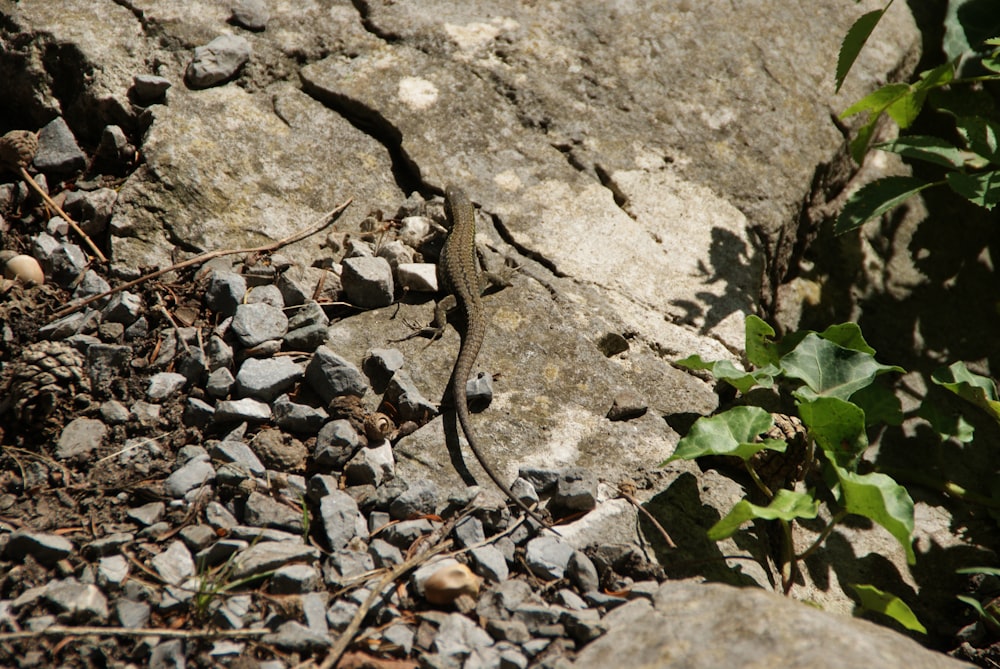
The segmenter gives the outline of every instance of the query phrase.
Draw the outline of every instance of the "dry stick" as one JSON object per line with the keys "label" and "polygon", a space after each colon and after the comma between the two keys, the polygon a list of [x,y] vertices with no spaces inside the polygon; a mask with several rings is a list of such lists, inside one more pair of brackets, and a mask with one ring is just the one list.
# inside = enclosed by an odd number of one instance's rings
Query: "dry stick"
{"label": "dry stick", "polygon": [[669,548],[678,548],[665,529],[649,511],[642,504],[638,499],[623,490],[619,489],[619,495],[634,505],[637,510],[644,515],[658,530],[665,541]]}
{"label": "dry stick", "polygon": [[322,217],[317,225],[290,236],[269,244],[257,247],[237,249],[225,249],[207,252],[191,258],[163,269],[158,270],[94,296],[70,305],[52,315],[52,321],[61,318],[108,296],[133,287],[147,281],[171,272],[206,262],[218,257],[243,253],[266,253],[271,252],[311,236],[321,231],[336,220],[339,216],[351,203],[353,199],[349,199]]}
{"label": "dry stick", "polygon": [[26,179],[30,186],[42,197],[45,202],[57,212],[84,241],[97,257],[102,264],[107,263],[107,259],[101,251],[92,240],[66,212],[57,204],[50,197],[37,183],[22,165],[20,169],[21,176]]}
{"label": "dry stick", "polygon": [[382,578],[353,617],[350,623],[331,648],[328,655],[317,669],[332,669],[353,641],[359,630],[364,619],[377,599],[383,595],[383,590],[397,579],[413,568],[449,548],[451,544],[450,539],[417,554],[396,566]]}
{"label": "dry stick", "polygon": [[230,630],[178,630],[167,628],[126,628],[77,626],[63,626],[55,625],[44,629],[6,633],[0,633],[0,642],[55,636],[61,637],[72,636],[113,636],[117,637],[130,636],[156,636],[170,638],[213,638],[217,637],[234,638],[252,638],[266,635],[272,632],[268,629]]}

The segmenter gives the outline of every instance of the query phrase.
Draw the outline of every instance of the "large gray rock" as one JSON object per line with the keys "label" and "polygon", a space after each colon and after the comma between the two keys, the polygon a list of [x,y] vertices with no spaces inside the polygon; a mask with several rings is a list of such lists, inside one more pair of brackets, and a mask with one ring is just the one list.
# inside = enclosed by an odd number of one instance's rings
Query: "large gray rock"
{"label": "large gray rock", "polygon": [[647,600],[636,600],[616,610],[604,619],[612,628],[601,638],[584,648],[572,666],[576,669],[604,669],[611,666],[646,667],[682,666],[689,669],[715,669],[719,667],[756,666],[777,669],[808,667],[812,669],[855,669],[861,666],[906,669],[956,669],[970,666],[924,648],[912,640],[893,631],[866,621],[827,613],[784,597],[755,588],[736,588],[719,584],[699,584],[688,582],[667,582],[657,592],[651,605]]}

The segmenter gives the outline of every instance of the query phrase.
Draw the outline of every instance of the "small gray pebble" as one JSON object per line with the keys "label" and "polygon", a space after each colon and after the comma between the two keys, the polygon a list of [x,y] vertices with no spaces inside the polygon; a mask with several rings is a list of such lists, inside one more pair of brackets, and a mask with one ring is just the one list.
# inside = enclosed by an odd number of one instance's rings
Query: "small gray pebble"
{"label": "small gray pebble", "polygon": [[207,88],[226,81],[235,75],[249,59],[251,54],[250,44],[245,38],[234,35],[221,35],[206,45],[195,48],[193,58],[186,69],[185,78],[191,88]]}
{"label": "small gray pebble", "polygon": [[264,31],[270,16],[265,0],[237,0],[232,7],[232,18],[233,22],[249,30],[256,31]]}
{"label": "small gray pebble", "polygon": [[133,91],[137,100],[142,103],[151,103],[161,100],[171,85],[169,80],[160,76],[145,74],[137,75],[133,78]]}

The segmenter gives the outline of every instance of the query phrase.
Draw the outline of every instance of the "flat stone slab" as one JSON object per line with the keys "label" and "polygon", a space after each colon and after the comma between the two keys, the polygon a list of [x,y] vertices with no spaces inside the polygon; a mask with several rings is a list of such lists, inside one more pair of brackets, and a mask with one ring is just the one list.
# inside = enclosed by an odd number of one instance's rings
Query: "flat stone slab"
{"label": "flat stone slab", "polygon": [[577,669],[604,669],[615,666],[636,667],[682,666],[688,669],[715,669],[723,667],[754,666],[782,669],[809,667],[813,669],[855,669],[859,667],[906,667],[910,669],[956,669],[972,666],[924,648],[914,641],[889,629],[864,620],[832,614],[764,590],[707,583],[667,582],[656,593],[651,604],[645,600],[636,600],[610,613],[604,620],[612,626],[608,633],[585,648],[571,666]]}
{"label": "flat stone slab", "polygon": [[233,574],[234,578],[241,578],[273,570],[283,566],[304,560],[318,559],[320,553],[316,548],[299,543],[287,542],[261,541],[240,552],[235,556],[234,561],[236,566]]}
{"label": "flat stone slab", "polygon": [[249,358],[242,364],[236,377],[236,392],[243,397],[251,397],[265,401],[271,401],[289,389],[304,373],[303,368],[288,357],[276,357],[274,358]]}

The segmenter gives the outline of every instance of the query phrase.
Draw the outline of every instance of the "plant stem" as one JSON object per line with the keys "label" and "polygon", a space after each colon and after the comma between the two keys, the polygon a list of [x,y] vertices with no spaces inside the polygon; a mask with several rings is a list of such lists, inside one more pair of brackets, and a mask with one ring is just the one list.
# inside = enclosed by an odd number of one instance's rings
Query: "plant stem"
{"label": "plant stem", "polygon": [[782,529],[782,534],[783,544],[782,548],[783,556],[781,568],[781,573],[783,593],[787,596],[794,584],[794,576],[796,572],[796,559],[790,522],[783,519],[778,519]]}
{"label": "plant stem", "polygon": [[760,478],[748,460],[744,460],[744,464],[745,468],[758,488],[765,494],[768,500],[774,499],[774,494],[770,489]]}
{"label": "plant stem", "polygon": [[880,468],[879,471],[886,474],[899,481],[918,484],[938,491],[960,500],[980,505],[989,508],[1000,508],[1000,500],[966,489],[952,481],[944,480],[918,470],[901,468]]}
{"label": "plant stem", "polygon": [[842,510],[836,513],[813,543],[802,553],[795,557],[796,560],[804,560],[819,548],[825,540],[832,532],[835,526],[849,514],[846,510]]}

